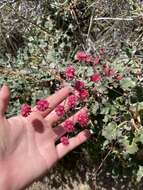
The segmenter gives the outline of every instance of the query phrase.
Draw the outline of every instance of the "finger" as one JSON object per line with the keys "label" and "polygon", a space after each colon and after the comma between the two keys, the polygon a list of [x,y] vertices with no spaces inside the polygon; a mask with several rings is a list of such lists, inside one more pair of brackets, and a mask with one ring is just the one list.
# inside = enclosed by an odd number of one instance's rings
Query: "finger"
{"label": "finger", "polygon": [[61,138],[65,133],[66,135],[66,133],[65,129],[61,126],[60,126],[53,128],[53,130],[55,135],[54,136],[54,140],[56,141]]}
{"label": "finger", "polygon": [[3,85],[3,86],[0,91],[0,116],[4,116],[5,113],[7,109],[9,101],[10,94],[9,89],[6,85]]}
{"label": "finger", "polygon": [[53,130],[55,134],[55,142],[57,140],[66,133],[66,132],[63,126],[64,126],[66,121],[69,120],[73,121],[74,126],[78,121],[78,115],[81,113],[85,113],[86,112],[87,114],[88,110],[85,106],[84,108],[83,108],[80,110],[75,114],[66,120],[61,124],[58,126],[54,128],[53,129]]}
{"label": "finger", "polygon": [[[42,116],[45,117],[59,104],[67,97],[68,97],[70,93],[72,93],[73,90],[72,87],[68,86],[69,87],[65,87],[55,93],[47,98],[45,99],[48,101],[49,105],[48,109],[47,109],[44,111],[43,112],[39,111]],[[37,111],[36,107],[34,107],[33,110],[34,111],[36,110]]]}
{"label": "finger", "polygon": [[[46,118],[47,122],[51,124],[52,125],[60,120],[63,116],[63,114],[59,115],[61,114],[58,115],[56,109],[54,109],[51,113],[50,112]],[[69,103],[69,101],[70,95],[69,97],[64,100],[60,105],[61,106],[65,109],[64,110],[63,112],[65,113],[69,111],[71,107]],[[79,97],[75,96],[76,99],[76,103],[78,99],[78,98]],[[75,95],[72,95],[70,96],[74,96]]]}
{"label": "finger", "polygon": [[56,147],[57,152],[59,159],[60,159],[65,156],[65,155],[71,151],[75,148],[83,143],[88,140],[91,134],[89,130],[85,130],[81,132],[77,135],[76,136],[69,139],[69,144],[67,145],[63,145],[65,144],[59,143]]}

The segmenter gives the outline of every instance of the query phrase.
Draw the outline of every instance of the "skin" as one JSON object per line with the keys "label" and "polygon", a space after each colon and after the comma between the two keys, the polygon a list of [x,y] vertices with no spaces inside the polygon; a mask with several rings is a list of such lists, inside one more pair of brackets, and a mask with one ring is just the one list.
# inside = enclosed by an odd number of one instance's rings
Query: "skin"
{"label": "skin", "polygon": [[[71,87],[66,87],[58,91],[54,94],[47,98],[46,98],[50,104],[50,108],[43,112],[37,111],[36,108],[33,108],[33,112],[26,118],[19,115],[8,119],[4,116],[7,109],[8,104],[10,95],[9,90],[7,86],[3,86],[0,90],[0,189],[7,190],[19,190],[24,188],[46,172],[59,160],[69,152],[84,142],[89,138],[90,134],[89,130],[84,130],[77,135],[69,139],[69,145],[64,145],[61,143],[55,145],[55,143],[61,136],[65,134],[65,130],[61,127],[64,123],[64,122],[59,126],[53,127],[53,125],[61,119],[54,110],[57,105],[61,103],[65,106],[65,110],[68,111],[69,109],[66,99],[72,92]],[[83,108],[70,118],[76,123],[79,112],[87,112],[87,108]]]}

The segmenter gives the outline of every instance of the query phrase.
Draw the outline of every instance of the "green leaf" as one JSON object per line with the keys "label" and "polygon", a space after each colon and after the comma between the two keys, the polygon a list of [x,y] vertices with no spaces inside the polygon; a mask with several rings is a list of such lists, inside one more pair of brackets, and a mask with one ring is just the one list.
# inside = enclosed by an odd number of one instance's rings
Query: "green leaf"
{"label": "green leaf", "polygon": [[107,105],[106,107],[103,107],[101,111],[101,114],[105,114],[105,115],[109,113],[110,109]]}
{"label": "green leaf", "polygon": [[109,119],[110,119],[110,115],[108,114],[107,113],[104,117],[103,121],[104,123],[108,123]]}
{"label": "green leaf", "polygon": [[139,166],[139,169],[137,173],[137,182],[140,182],[143,176],[143,166]]}
{"label": "green leaf", "polygon": [[120,83],[121,87],[125,90],[129,90],[134,87],[136,86],[136,82],[134,81],[130,78],[127,78],[120,81]]}
{"label": "green leaf", "polygon": [[138,151],[138,147],[136,143],[134,142],[130,145],[128,144],[126,148],[126,152],[129,154],[134,154]]}
{"label": "green leaf", "polygon": [[130,107],[132,111],[136,111],[136,110],[140,111],[143,110],[143,102],[138,102],[133,104],[130,106]]}
{"label": "green leaf", "polygon": [[91,114],[92,112],[95,116],[96,114],[96,113],[99,107],[99,103],[96,101],[97,102],[93,102],[95,103],[91,105]]}
{"label": "green leaf", "polygon": [[139,142],[143,144],[143,130],[140,130],[136,136],[135,136],[134,140],[136,143]]}
{"label": "green leaf", "polygon": [[104,86],[100,85],[101,86],[96,86],[97,91],[102,94],[106,92],[107,90],[108,89]]}
{"label": "green leaf", "polygon": [[112,106],[111,106],[110,110],[110,114],[113,115],[117,114],[117,109],[114,105]]}
{"label": "green leaf", "polygon": [[86,74],[88,77],[94,74],[94,72],[92,67],[88,67],[87,72],[86,70]]}
{"label": "green leaf", "polygon": [[130,143],[128,139],[127,140],[127,136],[126,136],[119,142],[122,142],[125,148],[125,153],[128,154],[134,154],[138,151],[138,147],[134,139],[130,145]]}
{"label": "green leaf", "polygon": [[121,132],[120,128],[118,128],[117,124],[114,122],[109,123],[106,127],[103,128],[102,133],[102,134],[106,139],[112,141],[110,140],[114,140],[118,138],[117,137],[121,136],[122,132]]}

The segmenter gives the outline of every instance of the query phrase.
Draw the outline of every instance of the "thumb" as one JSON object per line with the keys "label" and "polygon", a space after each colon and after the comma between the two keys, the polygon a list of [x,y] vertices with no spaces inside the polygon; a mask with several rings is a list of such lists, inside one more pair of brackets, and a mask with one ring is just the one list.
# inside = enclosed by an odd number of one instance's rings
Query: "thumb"
{"label": "thumb", "polygon": [[4,116],[5,113],[7,109],[9,101],[10,94],[8,86],[5,85],[4,84],[0,90],[0,116]]}

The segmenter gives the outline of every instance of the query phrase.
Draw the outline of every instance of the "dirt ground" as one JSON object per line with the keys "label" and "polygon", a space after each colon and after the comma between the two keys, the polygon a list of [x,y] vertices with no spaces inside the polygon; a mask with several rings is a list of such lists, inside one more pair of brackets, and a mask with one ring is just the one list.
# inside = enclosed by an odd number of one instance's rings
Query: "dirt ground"
{"label": "dirt ground", "polygon": [[97,177],[96,183],[92,181],[95,184],[93,185],[90,181],[90,176],[88,173],[85,180],[84,176],[82,180],[81,177],[82,176],[76,176],[76,178],[71,176],[70,177],[65,175],[61,177],[62,173],[58,175],[53,173],[50,177],[48,176],[45,177],[41,180],[33,184],[27,189],[25,190],[142,190],[143,188],[143,183],[136,187],[133,185],[131,183],[125,175],[122,179],[118,180],[112,178],[109,173],[102,173],[98,179]]}
{"label": "dirt ground", "polygon": [[100,160],[98,163],[91,162],[87,155],[82,155],[79,148],[79,149],[74,151],[67,156],[50,171],[46,176],[42,178],[37,182],[34,183],[28,188],[25,190],[142,190],[143,188],[143,182],[142,180],[140,184],[135,184],[130,175],[131,172],[129,171],[125,168],[125,172],[120,176],[113,175],[113,173],[109,170],[110,166],[114,169],[117,165],[117,164],[114,160],[113,163],[110,159],[105,162],[101,168],[101,169],[97,174],[97,176],[95,176],[95,172],[99,166],[101,162]]}

